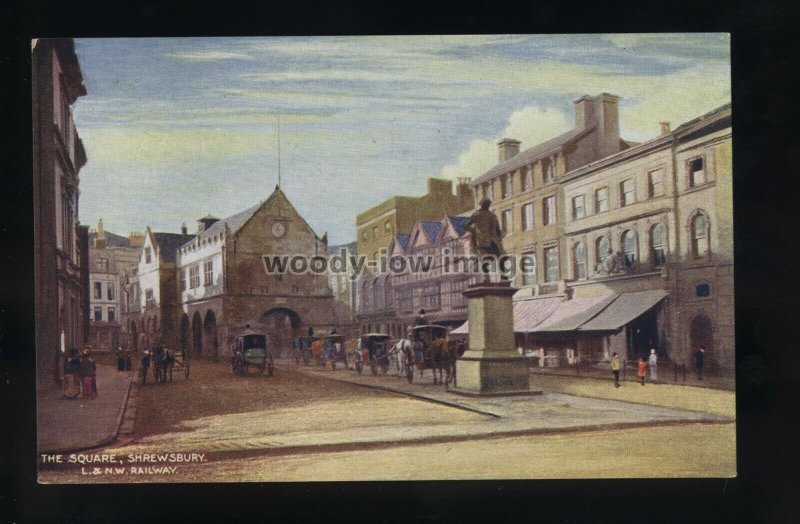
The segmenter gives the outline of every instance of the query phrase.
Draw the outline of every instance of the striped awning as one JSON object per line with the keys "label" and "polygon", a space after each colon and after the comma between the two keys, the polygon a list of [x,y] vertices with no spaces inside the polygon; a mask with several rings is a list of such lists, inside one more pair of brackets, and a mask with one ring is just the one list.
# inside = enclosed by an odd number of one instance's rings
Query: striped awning
{"label": "striped awning", "polygon": [[617,296],[614,301],[593,318],[579,327],[578,331],[615,331],[632,321],[655,306],[669,294],[663,290],[651,290],[635,292],[623,293]]}

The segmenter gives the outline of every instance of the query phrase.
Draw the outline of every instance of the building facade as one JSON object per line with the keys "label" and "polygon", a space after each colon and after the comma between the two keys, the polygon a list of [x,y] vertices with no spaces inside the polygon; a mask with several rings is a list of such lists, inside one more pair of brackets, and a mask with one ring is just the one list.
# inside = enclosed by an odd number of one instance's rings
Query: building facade
{"label": "building facade", "polygon": [[385,249],[397,234],[409,234],[419,220],[440,220],[444,214],[455,215],[471,210],[475,205],[472,191],[469,185],[469,179],[464,178],[458,179],[455,195],[453,191],[453,182],[448,180],[428,178],[428,193],[419,197],[396,196],[358,215],[356,220],[357,244],[357,253],[371,261],[379,260],[381,250]]}
{"label": "building facade", "polygon": [[107,351],[122,347],[127,348],[129,344],[127,321],[127,297],[124,291],[125,278],[139,263],[141,244],[136,244],[137,234],[125,237],[105,231],[101,218],[95,231],[90,233],[89,240],[89,322],[89,344],[96,350]]}
{"label": "building facade", "polygon": [[354,270],[353,259],[356,255],[356,241],[347,244],[328,246],[329,262],[341,260],[341,267],[334,267],[329,273],[328,282],[335,300],[335,314],[338,332],[349,337],[355,332],[357,307],[357,286],[352,274]]}
{"label": "building facade", "polygon": [[267,332],[271,344],[279,351],[290,348],[292,338],[304,334],[309,326],[319,329],[331,329],[344,319],[336,319],[335,300],[326,275],[302,274],[266,274],[264,255],[302,255],[306,257],[327,256],[328,247],[325,239],[317,236],[277,186],[275,191],[263,202],[232,216],[219,220],[211,216],[200,220],[197,235],[190,241],[179,246],[173,282],[177,283],[181,306],[177,347],[189,349],[196,355],[211,358],[225,357],[231,355],[231,346],[247,324]]}
{"label": "building facade", "polygon": [[72,106],[79,97],[86,95],[82,74],[72,39],[38,39],[33,42],[32,56],[33,164],[35,299],[37,377],[60,382],[60,354],[62,349],[82,346],[86,343],[88,319],[88,228],[79,225],[79,170],[88,162],[85,151],[74,124]]}

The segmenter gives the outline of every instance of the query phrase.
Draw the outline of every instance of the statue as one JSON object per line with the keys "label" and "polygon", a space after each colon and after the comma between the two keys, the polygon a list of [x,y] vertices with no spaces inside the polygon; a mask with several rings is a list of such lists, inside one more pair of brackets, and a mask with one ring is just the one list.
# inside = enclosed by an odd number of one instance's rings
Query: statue
{"label": "statue", "polygon": [[[480,209],[473,213],[467,223],[466,228],[470,235],[470,242],[473,253],[478,255],[481,259],[486,256],[492,256],[498,258],[504,254],[504,250],[502,244],[503,231],[501,230],[498,218],[489,208],[492,202],[487,198],[483,198],[480,202]],[[489,274],[481,262],[481,268],[485,275],[485,281],[489,282]]]}

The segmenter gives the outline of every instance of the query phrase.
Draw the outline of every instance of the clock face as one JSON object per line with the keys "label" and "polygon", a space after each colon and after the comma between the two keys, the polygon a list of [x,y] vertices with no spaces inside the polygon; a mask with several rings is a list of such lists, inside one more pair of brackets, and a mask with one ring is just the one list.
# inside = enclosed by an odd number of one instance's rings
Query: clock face
{"label": "clock face", "polygon": [[279,222],[274,222],[271,227],[271,232],[274,237],[279,238],[284,235],[286,231],[286,227],[283,223]]}

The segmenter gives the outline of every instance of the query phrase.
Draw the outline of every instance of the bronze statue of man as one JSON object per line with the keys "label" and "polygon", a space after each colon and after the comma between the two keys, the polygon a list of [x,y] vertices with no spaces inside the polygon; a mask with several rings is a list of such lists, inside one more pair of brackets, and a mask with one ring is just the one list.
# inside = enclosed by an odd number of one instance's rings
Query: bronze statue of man
{"label": "bronze statue of man", "polygon": [[[470,235],[470,242],[473,253],[480,257],[489,256],[499,257],[503,255],[504,251],[502,243],[503,231],[501,230],[499,221],[497,217],[489,208],[492,202],[487,198],[483,198],[480,202],[480,209],[474,212],[467,223],[466,228]],[[487,273],[482,262],[480,267]],[[488,279],[488,273],[484,276]]]}

